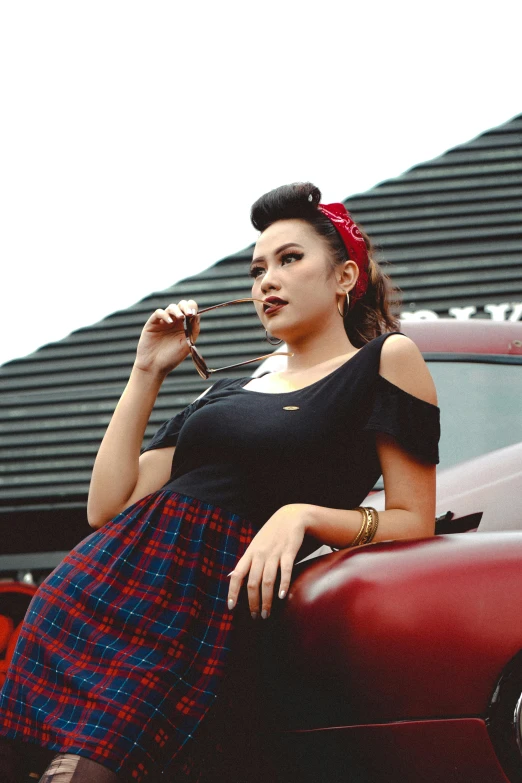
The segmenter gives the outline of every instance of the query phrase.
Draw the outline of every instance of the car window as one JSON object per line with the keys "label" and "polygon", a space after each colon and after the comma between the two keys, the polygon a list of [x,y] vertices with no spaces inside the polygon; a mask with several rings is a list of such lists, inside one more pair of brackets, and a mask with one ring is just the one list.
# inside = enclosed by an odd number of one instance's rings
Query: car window
{"label": "car window", "polygon": [[479,362],[433,362],[427,361],[437,389],[438,403],[441,410],[440,468],[444,468],[506,446],[522,441],[522,365]]}

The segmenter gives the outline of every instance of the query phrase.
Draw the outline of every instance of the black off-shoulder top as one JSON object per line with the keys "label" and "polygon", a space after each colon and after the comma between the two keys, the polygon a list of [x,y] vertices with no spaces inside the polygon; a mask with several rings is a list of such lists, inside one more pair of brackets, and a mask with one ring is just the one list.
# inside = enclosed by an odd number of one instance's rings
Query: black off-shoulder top
{"label": "black off-shoulder top", "polygon": [[273,393],[261,392],[243,388],[252,380],[251,376],[237,379],[219,378],[207,393],[162,425],[143,451],[175,445],[171,476],[164,488],[197,498],[248,519],[259,527],[281,506],[290,503],[308,503],[334,508],[352,508],[361,504],[381,474],[375,440],[377,431],[392,435],[400,446],[422,462],[439,463],[440,411],[438,407],[410,394],[379,374],[380,349],[391,332],[375,337],[342,365],[318,381],[296,391]]}

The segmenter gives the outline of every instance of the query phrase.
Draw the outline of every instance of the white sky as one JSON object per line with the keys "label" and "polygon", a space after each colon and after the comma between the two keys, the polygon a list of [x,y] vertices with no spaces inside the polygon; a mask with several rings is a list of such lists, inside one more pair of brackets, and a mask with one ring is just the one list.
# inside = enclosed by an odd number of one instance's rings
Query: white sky
{"label": "white sky", "polygon": [[475,2],[328,2],[208,2],[80,0],[0,0],[0,260],[2,267],[0,302],[0,363],[24,355],[205,268],[258,238],[249,221],[250,205],[263,193],[289,181],[312,180],[323,192],[323,202],[344,200],[474,137],[522,112],[519,21],[514,1],[499,0],[490,8]]}

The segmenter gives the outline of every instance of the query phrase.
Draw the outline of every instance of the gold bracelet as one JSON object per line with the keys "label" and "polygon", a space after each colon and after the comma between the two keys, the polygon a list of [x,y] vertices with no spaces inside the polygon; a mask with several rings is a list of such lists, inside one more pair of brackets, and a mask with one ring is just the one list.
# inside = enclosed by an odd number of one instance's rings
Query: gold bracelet
{"label": "gold bracelet", "polygon": [[363,521],[361,527],[352,542],[349,546],[350,548],[358,546],[361,540],[367,531],[369,519],[368,513],[365,507],[356,507],[354,510],[360,511],[363,517]]}
{"label": "gold bracelet", "polygon": [[372,534],[374,523],[374,518],[371,507],[364,507],[367,515],[367,524],[359,544],[361,546],[367,543],[369,539]]}
{"label": "gold bracelet", "polygon": [[370,522],[363,538],[361,544],[367,544],[371,542],[376,534],[379,523],[379,517],[378,513],[376,509],[372,507],[366,507],[368,513],[370,517]]}
{"label": "gold bracelet", "polygon": [[373,509],[370,507],[364,507],[368,515],[368,523],[365,530],[361,540],[360,545],[364,545],[369,542],[371,536],[373,531],[375,518],[373,514]]}
{"label": "gold bracelet", "polygon": [[375,524],[370,536],[369,542],[372,542],[374,538],[378,528],[379,524],[379,515],[376,509],[372,508],[373,513],[375,518]]}

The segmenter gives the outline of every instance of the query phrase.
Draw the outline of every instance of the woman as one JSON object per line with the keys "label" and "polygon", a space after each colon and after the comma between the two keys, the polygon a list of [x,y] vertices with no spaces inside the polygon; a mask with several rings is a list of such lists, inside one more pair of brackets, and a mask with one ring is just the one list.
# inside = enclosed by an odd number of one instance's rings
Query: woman
{"label": "woman", "polygon": [[[95,532],[79,544],[41,586],[29,609],[0,703],[1,734],[45,746],[58,754],[42,779],[45,783],[143,781],[158,773],[189,772],[207,741],[216,746],[218,705],[230,698],[225,679],[243,662],[232,654],[241,643],[233,633],[243,606],[251,612],[250,629],[258,628],[288,593],[294,562],[322,543],[341,549],[357,542],[433,535],[435,511],[435,465],[438,461],[439,413],[433,380],[415,343],[399,332],[390,308],[391,285],[371,255],[371,244],[340,204],[320,205],[321,192],[310,183],[298,183],[266,193],[252,207],[251,222],[260,232],[250,270],[255,308],[264,328],[289,346],[288,369],[258,378],[220,378],[182,412],[164,424],[140,456],[144,431],[163,379],[189,355],[183,323],[191,322],[193,340],[200,333],[196,300],[184,300],[156,311],[144,325],[129,382],[116,408],[96,458],[88,501],[88,519]],[[386,491],[386,510],[377,516],[358,508],[382,472]]]}

